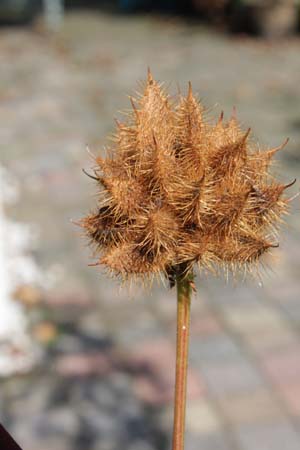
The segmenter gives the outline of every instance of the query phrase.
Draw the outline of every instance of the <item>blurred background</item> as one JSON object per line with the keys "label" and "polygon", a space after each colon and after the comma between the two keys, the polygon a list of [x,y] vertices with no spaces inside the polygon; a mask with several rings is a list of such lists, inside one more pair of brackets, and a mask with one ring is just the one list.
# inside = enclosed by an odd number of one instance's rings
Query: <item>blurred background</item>
{"label": "blurred background", "polygon": [[[199,0],[181,1],[122,0],[118,1],[0,0],[0,382],[0,419],[24,450],[170,450],[173,398],[176,304],[174,291],[155,286],[150,294],[140,291],[134,294],[101,274],[98,268],[88,267],[92,257],[79,229],[71,223],[86,214],[95,202],[95,184],[81,172],[93,166],[85,145],[95,154],[101,153],[114,127],[114,118],[129,107],[128,95],[135,93],[149,66],[155,78],[165,82],[172,93],[185,92],[189,80],[208,109],[208,117],[217,117],[223,108],[227,119],[236,105],[239,119],[246,128],[250,126],[263,147],[280,145],[289,135],[290,143],[278,156],[281,161],[281,181],[289,182],[300,175],[300,75],[299,4],[293,0]],[[261,280],[249,280],[235,286],[216,279],[198,279],[198,293],[193,298],[186,450],[298,450],[300,445],[300,277],[299,198],[295,198],[275,257],[263,272]],[[290,191],[293,196],[299,189],[298,183]]]}

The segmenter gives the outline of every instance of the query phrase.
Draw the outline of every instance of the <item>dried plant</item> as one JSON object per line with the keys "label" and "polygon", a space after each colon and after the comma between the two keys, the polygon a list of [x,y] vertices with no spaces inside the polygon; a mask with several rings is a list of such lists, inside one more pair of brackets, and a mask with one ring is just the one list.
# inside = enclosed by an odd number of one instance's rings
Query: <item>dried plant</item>
{"label": "dried plant", "polygon": [[174,106],[169,97],[149,73],[145,90],[138,102],[138,107],[134,104],[127,123],[119,123],[113,146],[105,159],[98,157],[94,175],[101,186],[97,211],[81,220],[87,234],[100,253],[98,262],[123,279],[131,277],[150,277],[161,272],[172,281],[176,274],[190,272],[196,263],[201,271],[214,271],[221,267],[235,272],[240,269],[248,270],[256,266],[261,256],[277,245],[274,239],[283,214],[287,213],[288,201],[283,196],[286,185],[276,182],[268,172],[273,156],[281,147],[263,152],[249,141],[250,130],[242,131],[235,117],[224,123],[222,114],[216,124],[210,124],[204,120],[204,110],[193,94],[190,85],[187,97],[179,99],[179,104]]}
{"label": "dried plant", "polygon": [[132,101],[132,109],[125,124],[117,122],[117,130],[112,147],[107,152],[106,158],[97,157],[93,177],[99,184],[99,203],[96,211],[83,219],[81,223],[99,255],[97,263],[106,266],[109,271],[125,280],[132,278],[150,278],[161,273],[169,280],[171,285],[177,284],[178,296],[177,351],[173,450],[183,450],[190,304],[194,265],[198,266],[201,272],[216,271],[221,268],[228,272],[248,271],[257,266],[262,255],[278,245],[275,239],[277,229],[288,209],[288,200],[283,195],[287,185],[277,182],[269,172],[273,155],[282,147],[261,151],[258,146],[250,141],[250,129],[242,131],[235,116],[225,123],[222,114],[215,125],[204,119],[204,109],[193,93],[190,84],[187,97],[180,97],[176,105],[149,72],[143,95],[136,101]]}

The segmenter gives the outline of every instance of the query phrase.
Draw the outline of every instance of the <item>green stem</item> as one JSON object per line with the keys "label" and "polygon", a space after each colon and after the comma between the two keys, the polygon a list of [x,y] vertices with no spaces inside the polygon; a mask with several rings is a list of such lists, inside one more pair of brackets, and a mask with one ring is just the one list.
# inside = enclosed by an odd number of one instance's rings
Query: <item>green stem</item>
{"label": "green stem", "polygon": [[172,450],[184,450],[185,421],[186,403],[187,372],[188,362],[189,331],[190,327],[190,314],[191,296],[192,290],[191,283],[193,279],[193,275],[192,274],[188,276],[177,276],[176,282],[177,286],[177,333],[176,356],[176,370],[175,393],[174,418],[173,435],[173,443]]}

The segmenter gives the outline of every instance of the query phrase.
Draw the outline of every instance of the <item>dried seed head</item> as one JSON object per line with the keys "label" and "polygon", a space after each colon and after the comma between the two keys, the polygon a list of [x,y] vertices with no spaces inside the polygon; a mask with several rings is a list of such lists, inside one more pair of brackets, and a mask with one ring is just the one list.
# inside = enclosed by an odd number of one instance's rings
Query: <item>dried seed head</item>
{"label": "dried seed head", "polygon": [[163,272],[170,281],[177,273],[188,273],[196,263],[200,269],[215,271],[219,266],[234,270],[253,267],[264,253],[276,246],[270,237],[288,208],[288,202],[283,195],[287,186],[276,182],[268,173],[272,158],[281,147],[262,152],[250,143],[250,129],[244,131],[240,128],[235,115],[225,124],[222,113],[215,126],[204,120],[204,109],[193,93],[190,84],[186,98],[180,97],[177,105],[172,105],[169,97],[154,79],[149,71],[144,93],[139,100],[131,100],[133,111],[126,124],[118,122],[113,144],[106,159],[96,158],[95,178],[101,187],[98,211],[84,218],[81,223],[91,241],[100,253],[98,262],[126,280],[130,276],[144,277]]}

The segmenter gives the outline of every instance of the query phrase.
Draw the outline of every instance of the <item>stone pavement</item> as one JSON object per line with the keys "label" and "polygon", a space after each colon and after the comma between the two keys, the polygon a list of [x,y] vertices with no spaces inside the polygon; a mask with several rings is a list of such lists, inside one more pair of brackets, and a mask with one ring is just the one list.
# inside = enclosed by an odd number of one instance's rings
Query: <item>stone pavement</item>
{"label": "stone pavement", "polygon": [[[60,33],[50,37],[37,30],[10,28],[0,30],[0,163],[6,166],[22,181],[23,195],[18,207],[12,210],[13,217],[35,225],[39,234],[33,253],[43,271],[55,284],[46,295],[38,318],[54,323],[58,330],[56,341],[45,353],[43,363],[34,374],[2,382],[0,401],[5,400],[7,405],[0,409],[1,420],[7,425],[24,449],[70,450],[77,449],[106,450],[120,448],[131,450],[168,450],[171,435],[175,329],[175,292],[154,286],[150,297],[141,290],[134,294],[109,281],[94,268],[88,268],[89,253],[70,219],[80,218],[94,203],[94,187],[91,180],[82,175],[81,168],[92,166],[84,145],[97,153],[106,142],[104,138],[112,130],[115,113],[128,107],[128,95],[136,89],[136,80],[144,80],[148,64],[158,79],[165,80],[176,94],[176,81],[184,89],[189,79],[207,106],[209,117],[218,115],[222,106],[227,117],[235,104],[239,117],[265,145],[277,145],[290,135],[289,146],[281,153],[283,180],[287,182],[298,176],[300,165],[300,74],[299,39],[274,44],[242,38],[224,36],[176,19],[162,19],[145,16],[124,17],[86,11],[69,14]],[[235,286],[216,279],[198,280],[198,292],[193,301],[186,450],[294,450],[300,447],[300,293],[299,199],[296,199],[274,261],[270,261],[261,282],[251,280]]]}

